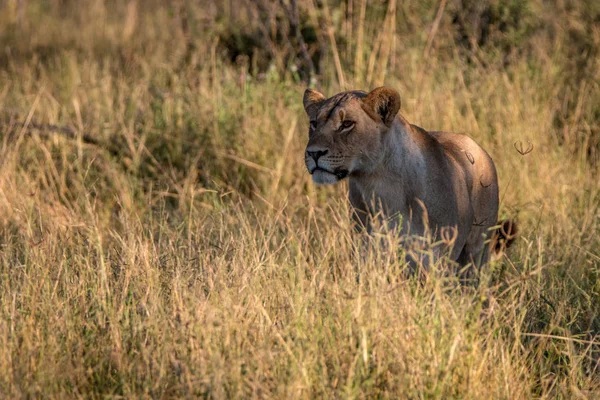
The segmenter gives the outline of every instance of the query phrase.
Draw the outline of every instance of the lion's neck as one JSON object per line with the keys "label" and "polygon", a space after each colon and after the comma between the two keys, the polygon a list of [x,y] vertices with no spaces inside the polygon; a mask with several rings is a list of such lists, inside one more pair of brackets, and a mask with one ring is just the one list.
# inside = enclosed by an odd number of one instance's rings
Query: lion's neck
{"label": "lion's neck", "polygon": [[381,204],[389,212],[395,213],[399,212],[403,213],[408,211],[407,208],[416,198],[420,198],[424,195],[426,178],[426,166],[424,156],[420,145],[423,141],[421,137],[424,133],[414,130],[404,118],[398,116],[385,140],[384,148],[386,152],[383,156],[380,165],[371,171],[351,176],[351,185],[357,188],[361,193],[363,200],[371,204]]}
{"label": "lion's neck", "polygon": [[409,123],[403,117],[398,116],[393,125],[389,135],[386,138],[387,142],[385,146],[386,151],[385,158],[379,168],[379,172],[396,182],[419,184],[414,180],[425,172],[425,166],[424,155],[421,149],[421,133],[414,131]]}

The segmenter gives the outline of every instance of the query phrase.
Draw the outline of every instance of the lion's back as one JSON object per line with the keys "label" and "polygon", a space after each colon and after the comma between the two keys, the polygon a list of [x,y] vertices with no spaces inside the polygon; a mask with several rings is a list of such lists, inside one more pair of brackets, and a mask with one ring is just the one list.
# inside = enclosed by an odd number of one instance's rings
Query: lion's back
{"label": "lion's back", "polygon": [[471,203],[473,207],[477,224],[485,221],[485,225],[490,226],[496,224],[498,209],[498,182],[496,170],[494,163],[490,155],[473,139],[467,135],[448,132],[430,132],[431,135],[443,146],[444,152],[456,162],[462,169],[465,173],[465,177],[471,198]]}

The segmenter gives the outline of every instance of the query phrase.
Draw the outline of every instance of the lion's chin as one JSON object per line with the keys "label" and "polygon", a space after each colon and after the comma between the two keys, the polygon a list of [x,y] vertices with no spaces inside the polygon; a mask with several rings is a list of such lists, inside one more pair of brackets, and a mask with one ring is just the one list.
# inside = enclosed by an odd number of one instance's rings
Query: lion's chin
{"label": "lion's chin", "polygon": [[337,183],[338,182],[338,178],[336,175],[326,171],[320,169],[316,169],[313,173],[312,175],[312,179],[314,183],[322,185],[333,184]]}

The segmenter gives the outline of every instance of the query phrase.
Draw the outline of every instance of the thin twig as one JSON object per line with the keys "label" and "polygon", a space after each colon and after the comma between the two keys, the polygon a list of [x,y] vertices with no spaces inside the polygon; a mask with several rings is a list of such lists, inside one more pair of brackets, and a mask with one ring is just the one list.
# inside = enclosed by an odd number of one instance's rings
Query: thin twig
{"label": "thin twig", "polygon": [[334,27],[332,22],[329,8],[326,1],[321,4],[323,4],[323,13],[325,21],[326,28],[326,32],[329,38],[332,49],[333,56],[334,58],[334,62],[337,73],[339,84],[342,90],[346,90],[345,80],[337,46],[335,35]]}
{"label": "thin twig", "polygon": [[230,154],[223,152],[218,152],[217,154],[221,156],[232,160],[251,168],[264,172],[268,173],[272,175],[277,174],[274,170],[255,163],[232,154]]}
{"label": "thin twig", "polygon": [[474,165],[475,161],[473,155],[469,152],[465,152],[466,156],[472,165],[473,163]]}
{"label": "thin twig", "polygon": [[363,61],[364,57],[363,50],[363,45],[364,29],[366,10],[366,0],[361,0],[359,15],[358,31],[357,35],[356,46],[356,50],[354,64],[354,69],[355,81],[357,76],[360,77],[360,83],[364,82],[363,69]]}
{"label": "thin twig", "polygon": [[583,344],[588,344],[600,346],[600,342],[580,339],[572,338],[561,336],[548,334],[526,333],[521,333],[522,336],[536,337],[543,338],[557,339],[566,341],[570,341]]}
{"label": "thin twig", "polygon": [[300,29],[299,16],[298,8],[296,0],[290,0],[290,6],[289,8],[285,5],[284,0],[280,0],[282,6],[287,14],[291,29],[293,30],[297,40],[302,55],[305,63],[309,70],[309,75],[307,78],[307,83],[310,83],[311,78],[315,73],[315,68],[311,58],[308,52],[308,50]]}
{"label": "thin twig", "polygon": [[493,183],[493,181],[488,184],[484,184],[483,181],[483,175],[481,175],[480,178],[480,183],[483,188],[486,188],[492,185]]}
{"label": "thin twig", "polygon": [[116,150],[105,147],[101,142],[89,135],[84,133],[78,134],[76,130],[68,126],[62,126],[51,124],[45,124],[32,121],[27,122],[16,122],[12,124],[22,127],[24,131],[33,129],[38,130],[43,136],[49,137],[48,133],[58,133],[70,139],[77,140],[79,137],[84,143],[101,148],[114,156],[118,156],[120,154]]}
{"label": "thin twig", "polygon": [[392,43],[395,33],[396,0],[389,0],[388,7],[384,24],[384,34],[381,46],[380,55],[380,73],[375,83],[375,86],[384,86],[385,78],[387,71],[388,63],[390,58]]}
{"label": "thin twig", "polygon": [[441,21],[446,4],[446,0],[441,0],[438,9],[437,13],[427,38],[427,42],[423,53],[422,62],[422,66],[420,70],[419,74],[417,78],[417,87],[420,87],[423,79],[425,70],[427,70],[425,66],[429,57],[430,52]]}
{"label": "thin twig", "polygon": [[513,143],[516,150],[523,156],[528,154],[532,152],[534,148],[533,144],[531,142],[527,141],[527,148],[523,148],[523,143],[519,140]]}
{"label": "thin twig", "polygon": [[440,24],[446,4],[446,0],[441,0],[438,9],[436,16],[429,33],[426,46],[424,50],[423,57],[424,63],[428,57]]}

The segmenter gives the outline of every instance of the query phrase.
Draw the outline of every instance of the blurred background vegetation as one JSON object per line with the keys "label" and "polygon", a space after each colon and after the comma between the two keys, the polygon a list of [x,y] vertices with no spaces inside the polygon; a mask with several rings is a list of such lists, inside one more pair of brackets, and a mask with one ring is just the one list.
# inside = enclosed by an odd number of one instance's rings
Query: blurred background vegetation
{"label": "blurred background vegetation", "polygon": [[[600,321],[600,2],[596,0],[172,0],[0,0],[0,394],[15,397],[214,397],[597,398],[599,391]],[[490,268],[478,289],[457,288],[440,276],[421,286],[399,281],[401,264],[388,254],[356,255],[342,187],[315,189],[303,167],[307,125],[300,98],[308,85],[330,95],[349,89],[369,90],[385,84],[396,88],[402,96],[402,114],[425,129],[467,132],[494,157],[500,176],[502,216],[519,217],[523,229],[517,247],[508,258]],[[514,148],[534,148],[523,156]],[[357,268],[362,271],[360,285],[355,280]]]}
{"label": "blurred background vegetation", "polygon": [[[109,140],[124,158],[133,156],[122,141],[133,145],[135,133],[148,129],[147,146],[161,164],[169,160],[177,171],[189,168],[191,154],[183,154],[184,148],[203,154],[204,165],[199,171],[241,187],[252,185],[252,180],[224,176],[229,169],[222,168],[210,145],[217,130],[227,146],[238,146],[248,108],[262,95],[254,88],[267,81],[273,91],[284,92],[276,83],[289,87],[311,85],[330,92],[356,88],[368,89],[390,82],[415,99],[423,82],[447,80],[451,69],[458,69],[464,89],[476,91],[481,79],[490,74],[524,74],[530,79],[552,83],[545,94],[553,118],[549,134],[556,145],[571,151],[583,149],[591,167],[598,166],[600,143],[600,92],[599,88],[600,4],[595,1],[430,1],[410,2],[353,0],[341,1],[173,1],[90,1],[85,4],[68,0],[54,1],[4,0],[0,19],[1,63],[4,82],[4,107],[23,113],[31,105],[13,98],[27,89],[22,86],[43,83],[45,89],[56,101],[51,115],[35,115],[45,122],[61,122]],[[128,138],[119,131],[111,113],[91,112],[90,106],[103,90],[129,91],[128,82],[143,82],[145,87],[119,95],[121,123],[134,135]],[[189,105],[203,92],[209,92],[214,103],[241,89],[243,94],[239,109],[227,114],[210,108],[215,104],[199,104],[200,110]],[[90,80],[101,80],[105,74],[109,77],[91,93],[84,89]],[[476,119],[486,111],[476,104],[472,110],[460,110]],[[22,73],[28,74],[24,82],[11,82],[10,77]],[[115,99],[104,98],[105,108],[115,107]],[[285,102],[297,103],[297,97],[283,94]],[[80,117],[72,106],[75,93]],[[177,140],[162,140],[173,135]]]}

